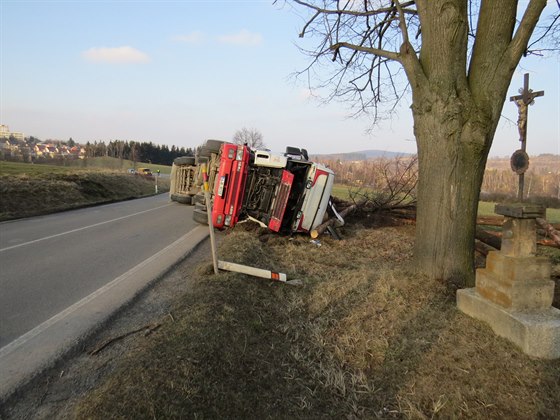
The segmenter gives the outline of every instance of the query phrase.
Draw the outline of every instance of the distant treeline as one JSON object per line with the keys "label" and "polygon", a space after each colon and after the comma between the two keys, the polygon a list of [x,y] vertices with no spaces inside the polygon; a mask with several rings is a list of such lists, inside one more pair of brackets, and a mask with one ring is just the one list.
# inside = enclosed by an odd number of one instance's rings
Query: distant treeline
{"label": "distant treeline", "polygon": [[142,162],[165,165],[171,165],[176,157],[183,156],[193,156],[195,151],[191,148],[177,147],[173,144],[170,149],[167,145],[160,145],[149,142],[141,142],[114,140],[106,144],[103,142],[85,143],[85,157],[96,157],[107,156],[122,159],[127,159],[136,162]]}

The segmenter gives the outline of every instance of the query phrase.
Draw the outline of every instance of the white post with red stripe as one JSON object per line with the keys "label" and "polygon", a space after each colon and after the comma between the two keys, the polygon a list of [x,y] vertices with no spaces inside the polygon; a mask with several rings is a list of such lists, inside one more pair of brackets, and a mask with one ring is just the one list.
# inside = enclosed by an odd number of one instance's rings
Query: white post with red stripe
{"label": "white post with red stripe", "polygon": [[231,271],[271,280],[276,281],[287,283],[287,278],[286,274],[274,272],[269,270],[261,269],[244,265],[229,262],[218,260],[218,268],[222,270]]}

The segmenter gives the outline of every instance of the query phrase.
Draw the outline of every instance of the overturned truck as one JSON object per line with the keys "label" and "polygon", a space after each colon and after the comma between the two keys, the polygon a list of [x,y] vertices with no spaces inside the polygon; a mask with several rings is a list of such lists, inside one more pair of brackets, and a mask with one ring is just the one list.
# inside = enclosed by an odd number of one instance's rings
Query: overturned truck
{"label": "overturned truck", "polygon": [[193,216],[194,220],[200,223],[207,223],[208,219],[202,186],[201,163],[207,163],[211,196],[211,219],[214,226],[219,229],[230,228],[243,221],[252,220],[276,233],[309,232],[321,223],[329,208],[334,212],[330,199],[334,180],[334,173],[329,168],[309,160],[307,152],[303,149],[288,147],[282,156],[266,151],[254,150],[245,145],[240,145],[212,140],[208,140],[199,150],[196,157],[183,161],[177,161],[173,164],[170,196],[176,201],[195,205]]}

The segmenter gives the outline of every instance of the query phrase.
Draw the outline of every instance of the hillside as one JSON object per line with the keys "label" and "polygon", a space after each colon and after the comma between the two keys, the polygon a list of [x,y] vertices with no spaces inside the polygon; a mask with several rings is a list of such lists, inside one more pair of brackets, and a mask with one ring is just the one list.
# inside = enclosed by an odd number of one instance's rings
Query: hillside
{"label": "hillside", "polygon": [[[540,172],[549,172],[560,173],[560,155],[548,154],[540,154],[542,155],[530,156],[529,170],[539,173]],[[510,162],[510,157],[493,157],[488,159],[486,168],[487,170],[492,169],[511,171]]]}
{"label": "hillside", "polygon": [[344,153],[326,154],[316,154],[310,155],[310,159],[313,160],[323,161],[328,160],[353,161],[360,161],[378,158],[391,158],[399,156],[412,156],[412,154],[408,153],[393,152],[374,149],[370,149],[368,150],[359,151],[353,152]]}
{"label": "hillside", "polygon": [[[106,170],[94,170],[90,168],[77,168],[4,162],[0,162],[0,221],[24,217],[40,215],[98,204],[114,202],[151,195],[155,193],[155,179],[125,173]],[[158,183],[158,192],[166,192],[169,188],[169,179],[159,178]]]}

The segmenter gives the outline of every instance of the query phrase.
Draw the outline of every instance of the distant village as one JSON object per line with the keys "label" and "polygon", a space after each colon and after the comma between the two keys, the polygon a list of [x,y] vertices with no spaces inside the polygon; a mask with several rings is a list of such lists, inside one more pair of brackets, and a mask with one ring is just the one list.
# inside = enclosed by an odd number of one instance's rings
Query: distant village
{"label": "distant village", "polygon": [[30,163],[62,163],[68,160],[74,160],[105,156],[131,160],[137,162],[149,162],[155,164],[170,165],[176,157],[195,154],[193,149],[173,146],[159,145],[149,142],[141,142],[117,140],[112,140],[107,143],[94,141],[93,143],[79,144],[71,138],[65,141],[48,139],[44,141],[32,136],[25,136],[24,133],[11,131],[7,125],[0,125],[0,160]]}
{"label": "distant village", "polygon": [[87,156],[85,147],[76,143],[71,139],[66,142],[55,140],[48,140],[41,143],[39,139],[32,137],[25,137],[23,133],[17,132],[10,132],[8,125],[0,125],[0,160],[5,160],[25,162],[32,162],[38,159],[83,159]]}

